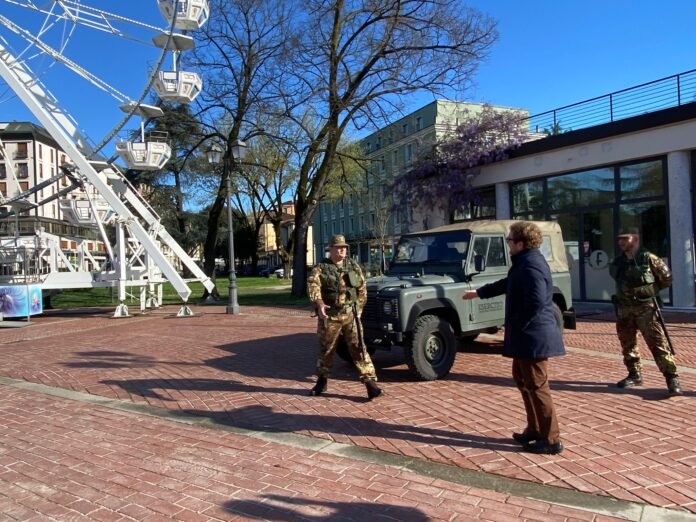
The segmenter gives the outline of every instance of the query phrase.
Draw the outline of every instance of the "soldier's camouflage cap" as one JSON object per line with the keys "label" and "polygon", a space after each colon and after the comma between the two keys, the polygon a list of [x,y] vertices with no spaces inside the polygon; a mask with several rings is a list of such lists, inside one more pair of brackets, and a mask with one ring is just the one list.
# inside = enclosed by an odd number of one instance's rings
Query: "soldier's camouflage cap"
{"label": "soldier's camouflage cap", "polygon": [[337,234],[332,237],[329,243],[329,247],[347,247],[350,246],[346,243],[345,236],[341,234]]}
{"label": "soldier's camouflage cap", "polygon": [[625,227],[621,229],[620,230],[617,236],[618,237],[640,236],[640,233],[639,228],[635,227]]}

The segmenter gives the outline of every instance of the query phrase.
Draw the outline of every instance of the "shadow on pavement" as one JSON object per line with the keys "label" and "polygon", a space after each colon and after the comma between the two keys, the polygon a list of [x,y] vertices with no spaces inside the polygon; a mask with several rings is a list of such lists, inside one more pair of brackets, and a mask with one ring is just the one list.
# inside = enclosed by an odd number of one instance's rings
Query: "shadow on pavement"
{"label": "shadow on pavement", "polygon": [[97,351],[77,352],[73,354],[80,360],[62,363],[66,366],[72,368],[91,368],[95,369],[100,368],[108,369],[153,367],[161,364],[185,366],[200,366],[200,364],[178,361],[164,361],[153,357],[125,352],[113,351],[103,350],[105,351]]}
{"label": "shadow on pavement", "polygon": [[[520,448],[510,439],[467,434],[449,430],[381,422],[368,418],[335,415],[301,414],[274,411],[271,407],[258,405],[219,411],[180,409],[181,414],[209,418],[219,424],[255,430],[262,429],[281,432],[322,432],[345,436],[380,437],[439,445],[459,446],[504,451],[516,451]],[[178,391],[235,392],[250,393],[254,392],[273,393],[301,396],[306,396],[307,389],[258,387],[235,382],[212,379],[143,379],[139,380],[106,380],[101,382],[106,385],[119,386],[130,394],[167,401],[177,402],[166,394],[156,392],[155,389],[163,390],[170,389]],[[363,395],[353,398],[341,395],[341,399],[364,403],[368,400]],[[332,397],[339,397],[330,393],[311,400],[325,403]]]}
{"label": "shadow on pavement", "polygon": [[[645,400],[664,400],[670,398],[666,388],[637,387],[626,389],[617,388],[614,383],[572,380],[555,380],[551,379],[550,386],[552,391],[566,391],[582,393],[595,393],[626,394],[635,395]],[[516,387],[512,377],[505,377],[456,373],[458,374],[450,374],[447,378],[448,380],[469,383],[508,387]],[[684,395],[690,395],[686,391]]]}
{"label": "shadow on pavement", "polygon": [[[396,506],[387,504],[360,502],[335,502],[308,498],[304,494],[300,499],[277,495],[262,495],[268,502],[245,500],[231,500],[223,504],[223,508],[230,513],[257,517],[271,521],[283,521],[294,522],[298,520],[317,521],[340,520],[338,521],[365,520],[393,520],[419,522],[426,522],[431,519],[419,509],[402,506]],[[309,506],[316,507],[316,514],[308,513],[306,509],[293,509],[293,505],[305,507]]]}
{"label": "shadow on pavement", "polygon": [[[329,433],[351,437],[379,437],[396,440],[404,440],[414,443],[474,448],[484,448],[488,450],[514,452],[521,451],[521,447],[510,438],[498,438],[457,432],[449,430],[390,423],[377,421],[370,418],[363,418],[321,415],[317,414],[301,414],[273,411],[269,406],[254,405],[228,411],[218,412],[195,410],[182,410],[187,414],[206,417],[218,424],[248,429],[256,429],[263,428],[268,431],[285,432],[303,432],[307,431]],[[323,397],[315,400],[325,400]]]}

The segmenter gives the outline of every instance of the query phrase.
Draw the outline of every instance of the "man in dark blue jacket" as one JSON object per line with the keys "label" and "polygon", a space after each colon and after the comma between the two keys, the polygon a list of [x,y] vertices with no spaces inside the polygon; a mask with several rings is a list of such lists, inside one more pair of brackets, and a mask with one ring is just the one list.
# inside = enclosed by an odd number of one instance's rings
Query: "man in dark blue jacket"
{"label": "man in dark blue jacket", "polygon": [[565,354],[561,330],[557,323],[552,300],[553,285],[549,266],[539,249],[542,242],[542,233],[535,223],[521,221],[511,225],[507,239],[512,265],[506,278],[465,293],[464,299],[487,298],[506,294],[506,307],[503,355],[513,359],[512,376],[523,398],[527,416],[527,427],[520,433],[513,433],[513,438],[524,446],[526,451],[543,454],[559,454],[563,450],[557,418],[550,392],[547,369],[548,358]]}

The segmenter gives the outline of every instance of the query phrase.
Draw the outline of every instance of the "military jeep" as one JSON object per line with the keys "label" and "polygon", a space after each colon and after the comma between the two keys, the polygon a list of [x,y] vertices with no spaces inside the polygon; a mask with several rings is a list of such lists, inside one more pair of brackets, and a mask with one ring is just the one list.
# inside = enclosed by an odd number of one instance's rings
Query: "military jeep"
{"label": "military jeep", "polygon": [[[504,296],[488,299],[463,300],[465,292],[506,276],[511,264],[506,238],[510,225],[515,221],[489,220],[454,224],[401,236],[387,274],[367,280],[368,300],[362,314],[363,333],[367,348],[372,353],[378,349],[391,349],[396,346],[403,347],[405,358],[410,370],[421,380],[433,380],[446,376],[452,367],[459,344],[473,341],[480,333],[495,333],[504,323]],[[544,241],[540,249],[550,266],[554,284],[554,304],[559,327],[575,328],[575,315],[571,298],[571,281],[560,226],[553,222],[536,222],[542,231]]]}

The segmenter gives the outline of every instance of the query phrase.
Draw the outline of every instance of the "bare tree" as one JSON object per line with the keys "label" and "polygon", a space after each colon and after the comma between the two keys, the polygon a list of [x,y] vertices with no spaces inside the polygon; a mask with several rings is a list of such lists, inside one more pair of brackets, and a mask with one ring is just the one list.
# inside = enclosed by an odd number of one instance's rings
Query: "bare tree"
{"label": "bare tree", "polygon": [[[405,96],[418,91],[426,91],[435,94],[451,89],[466,89],[479,62],[496,38],[495,23],[485,16],[465,6],[458,0],[307,0],[295,3],[295,13],[303,28],[287,73],[287,92],[286,109],[289,115],[306,133],[297,186],[295,225],[293,236],[294,260],[293,295],[305,294],[307,232],[332,170],[341,157],[339,144],[348,129],[379,128],[404,111]],[[314,117],[314,125],[304,126],[308,113]]]}
{"label": "bare tree", "polygon": [[[246,162],[254,165],[245,168],[243,174],[245,190],[249,198],[258,209],[259,230],[262,222],[270,222],[274,230],[276,250],[285,267],[285,278],[289,277],[290,269],[291,251],[282,233],[282,225],[285,218],[284,209],[284,202],[294,194],[296,179],[295,161],[296,153],[294,142],[287,136],[282,140],[265,135],[259,137],[251,146],[251,159]],[[275,128],[273,136],[281,136],[280,128]]]}
{"label": "bare tree", "polygon": [[237,140],[246,140],[263,132],[264,118],[273,112],[279,96],[277,86],[282,83],[282,65],[286,59],[288,46],[293,42],[289,2],[282,0],[271,2],[263,0],[215,0],[210,2],[210,17],[202,33],[196,32],[197,44],[191,61],[203,74],[205,88],[197,100],[199,115],[205,134],[200,142],[216,140],[222,143],[226,162],[231,168],[223,170],[213,191],[213,200],[209,207],[208,230],[204,246],[204,269],[207,274],[213,274],[215,248],[218,241],[218,227],[225,200],[226,176],[231,176],[233,168],[238,172],[241,167],[232,156],[232,144]]}

